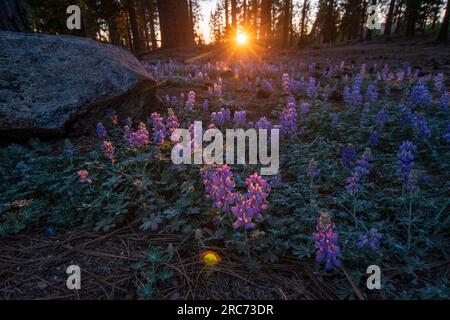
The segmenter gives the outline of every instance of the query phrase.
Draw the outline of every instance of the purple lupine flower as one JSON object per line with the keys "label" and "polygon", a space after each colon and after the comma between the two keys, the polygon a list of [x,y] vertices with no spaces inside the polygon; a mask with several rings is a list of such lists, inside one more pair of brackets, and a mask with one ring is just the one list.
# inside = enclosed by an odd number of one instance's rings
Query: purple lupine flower
{"label": "purple lupine flower", "polygon": [[188,110],[192,110],[194,108],[196,100],[196,95],[194,91],[190,91],[188,94],[188,96],[185,105],[185,109]]}
{"label": "purple lupine flower", "polygon": [[359,242],[356,244],[357,248],[362,249],[367,247],[370,251],[374,252],[378,251],[379,247],[379,244],[382,238],[382,234],[378,232],[379,231],[375,228],[371,228],[368,233],[362,234],[360,234],[359,238]]}
{"label": "purple lupine flower", "polygon": [[292,138],[296,136],[297,134],[298,127],[297,126],[297,113],[295,104],[291,103],[288,104],[288,105],[283,111],[280,117],[280,130],[282,135],[288,135]]}
{"label": "purple lupine flower", "polygon": [[362,76],[365,76],[366,72],[366,64],[361,64],[360,71],[360,73],[358,73]]}
{"label": "purple lupine flower", "polygon": [[169,113],[169,115],[167,118],[166,123],[165,130],[169,137],[172,135],[173,131],[179,128],[180,126],[180,124],[176,115],[172,113]]}
{"label": "purple lupine flower", "polygon": [[412,127],[414,115],[409,107],[405,105],[401,104],[400,103],[399,109],[401,116],[401,121],[402,125],[408,127]]}
{"label": "purple lupine flower", "polygon": [[223,212],[225,212],[230,209],[231,206],[235,204],[238,194],[234,192],[235,183],[231,169],[228,165],[219,165],[214,168],[210,167],[204,167],[200,170],[201,180],[205,187],[205,191],[208,197],[213,200],[213,203],[215,207]]}
{"label": "purple lupine flower", "polygon": [[434,84],[435,90],[437,93],[441,93],[443,91],[445,82],[444,75],[443,73],[438,73],[434,78]]}
{"label": "purple lupine flower", "polygon": [[311,159],[308,164],[308,166],[306,174],[309,178],[313,178],[318,176],[319,174],[319,172],[317,168],[318,164],[318,162],[313,159]]}
{"label": "purple lupine flower", "polygon": [[356,156],[356,148],[350,145],[345,147],[344,147],[341,153],[341,161],[342,165],[348,168],[350,168],[351,167]]}
{"label": "purple lupine flower", "polygon": [[206,111],[209,109],[209,103],[208,99],[205,99],[202,105],[203,110]]}
{"label": "purple lupine flower", "polygon": [[141,122],[137,131],[133,132],[128,126],[125,127],[125,131],[124,136],[125,140],[129,143],[132,148],[136,148],[143,147],[149,144],[150,143],[148,131],[144,123],[142,122]]}
{"label": "purple lupine flower", "polygon": [[246,111],[236,111],[234,114],[234,121],[237,126],[245,126],[246,122]]}
{"label": "purple lupine flower", "polygon": [[101,122],[98,122],[96,126],[96,132],[99,139],[104,139],[106,138],[108,134],[107,131]]}
{"label": "purple lupine flower", "polygon": [[133,124],[133,122],[131,118],[129,117],[127,117],[125,124],[129,129],[131,129]]}
{"label": "purple lupine flower", "polygon": [[225,123],[225,119],[224,114],[220,111],[218,112],[213,112],[211,115],[211,121],[216,124],[216,125],[221,126]]}
{"label": "purple lupine flower", "polygon": [[333,113],[331,117],[331,121],[330,122],[331,126],[336,127],[337,127],[337,126],[339,123],[339,116],[335,113]]}
{"label": "purple lupine flower", "polygon": [[291,83],[290,79],[289,74],[285,73],[282,76],[282,87],[285,94],[289,94],[291,90]]}
{"label": "purple lupine flower", "polygon": [[88,171],[83,169],[78,171],[77,174],[79,178],[79,183],[84,184],[92,184],[92,180],[89,177],[89,173]]}
{"label": "purple lupine flower", "polygon": [[399,180],[403,183],[407,190],[414,186],[411,180],[414,177],[410,174],[415,165],[414,161],[414,153],[417,148],[412,142],[408,141],[404,141],[400,147],[397,153],[397,159],[398,157],[397,163],[398,169],[397,167],[397,172],[399,176]]}
{"label": "purple lupine flower", "polygon": [[449,122],[444,132],[444,136],[443,137],[446,143],[450,145],[450,122]]}
{"label": "purple lupine flower", "polygon": [[366,98],[365,96],[366,102],[373,103],[377,103],[378,101],[378,95],[377,88],[375,84],[376,83],[370,83],[367,87],[366,94]]}
{"label": "purple lupine flower", "polygon": [[300,104],[300,113],[303,117],[304,116],[308,114],[310,110],[310,104],[306,102],[304,102]]}
{"label": "purple lupine flower", "polygon": [[343,90],[343,98],[345,103],[349,105],[352,103],[352,98],[350,90],[351,89],[347,86],[345,86]]}
{"label": "purple lupine flower", "polygon": [[447,110],[449,108],[450,104],[450,100],[449,93],[447,92],[445,92],[441,95],[439,103],[441,108],[445,110]]}
{"label": "purple lupine flower", "polygon": [[318,92],[317,94],[318,85],[316,85],[316,79],[313,77],[309,77],[308,84],[306,90],[306,95],[310,98],[317,98]]}
{"label": "purple lupine flower", "polygon": [[370,107],[369,103],[365,103],[364,106],[363,110],[361,111],[360,122],[362,126],[366,121],[370,113]]}
{"label": "purple lupine flower", "polygon": [[432,98],[428,89],[423,81],[419,81],[412,89],[409,98],[409,105],[413,108],[420,105],[423,106],[427,107],[431,105],[432,103]]}
{"label": "purple lupine flower", "polygon": [[271,130],[272,128],[273,127],[271,122],[264,117],[261,117],[255,124],[255,128],[258,129],[262,129]]}
{"label": "purple lupine flower", "polygon": [[107,110],[107,114],[109,117],[113,126],[117,126],[118,122],[118,117],[116,112],[113,108],[109,107]]}
{"label": "purple lupine flower", "polygon": [[376,147],[378,144],[379,139],[379,135],[377,131],[372,131],[372,132],[369,138],[369,143],[368,143],[370,147]]}
{"label": "purple lupine flower", "polygon": [[114,162],[115,149],[111,141],[104,140],[101,146],[102,151],[106,158]]}
{"label": "purple lupine flower", "polygon": [[341,267],[341,261],[339,260],[340,252],[340,248],[338,245],[338,234],[334,231],[335,225],[331,220],[331,218],[327,213],[322,213],[321,216],[316,225],[317,232],[313,233],[313,237],[315,241],[315,245],[316,253],[315,258],[317,263],[321,264],[325,264],[325,270],[332,270],[334,267],[339,268]]}
{"label": "purple lupine flower", "polygon": [[224,117],[225,122],[230,121],[231,119],[231,111],[227,108],[228,109],[222,108],[221,107],[220,112],[222,112]]}
{"label": "purple lupine flower", "polygon": [[389,121],[389,116],[387,112],[386,113],[385,108],[382,108],[377,114],[375,120],[375,122],[378,128],[381,129],[382,129],[387,121]]}
{"label": "purple lupine flower", "polygon": [[269,180],[270,187],[276,189],[281,187],[282,185],[283,187],[283,183],[281,175],[278,174],[271,177],[270,182]]}
{"label": "purple lupine flower", "polygon": [[273,88],[272,84],[267,80],[266,79],[262,80],[261,84],[261,88],[265,91],[271,93],[273,92]]}
{"label": "purple lupine flower", "polygon": [[153,122],[153,130],[152,128],[153,133],[152,135],[153,141],[157,146],[161,145],[164,141],[164,140],[166,133],[166,127],[163,122],[163,119],[159,113],[155,112],[151,114],[151,118]]}
{"label": "purple lupine flower", "polygon": [[222,97],[223,87],[223,82],[221,78],[219,76],[218,81],[218,82],[214,84],[214,86],[213,91],[215,96],[219,98]]}
{"label": "purple lupine flower", "polygon": [[359,193],[361,187],[360,180],[361,182],[361,177],[359,173],[357,171],[353,171],[352,174],[352,176],[346,179],[347,186],[346,184],[345,189],[346,190],[351,194],[349,195],[354,196]]}
{"label": "purple lupine flower", "polygon": [[418,116],[414,116],[413,121],[413,126],[415,130],[418,135],[427,139],[430,139],[431,137],[431,132],[428,126],[427,121],[425,117],[421,115],[416,115]]}
{"label": "purple lupine flower", "polygon": [[270,192],[270,187],[266,180],[254,173],[246,179],[247,189],[247,193],[244,195],[240,195],[237,200],[236,205],[231,208],[231,210],[236,219],[232,226],[236,229],[243,227],[246,229],[253,229],[256,225],[254,221],[259,221],[263,220],[262,213],[267,207],[267,198]]}
{"label": "purple lupine flower", "polygon": [[371,152],[369,148],[367,148],[361,157],[356,162],[355,172],[357,172],[360,176],[361,177],[370,173],[370,166],[371,156]]}

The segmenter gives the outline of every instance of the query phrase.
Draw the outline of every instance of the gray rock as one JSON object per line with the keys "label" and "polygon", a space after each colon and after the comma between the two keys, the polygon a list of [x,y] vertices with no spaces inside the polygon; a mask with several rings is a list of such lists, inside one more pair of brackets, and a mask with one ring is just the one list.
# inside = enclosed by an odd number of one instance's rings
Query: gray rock
{"label": "gray rock", "polygon": [[[107,106],[119,108],[125,104],[126,114],[132,115],[133,107],[140,109],[134,111],[143,112],[142,107],[156,101],[156,82],[147,72],[141,63],[130,53],[120,48],[80,37],[28,34],[9,32],[0,32],[0,134],[21,134],[46,135],[63,134],[73,127],[79,129],[86,126],[89,118],[103,114]],[[117,110],[121,116],[122,110]]]}

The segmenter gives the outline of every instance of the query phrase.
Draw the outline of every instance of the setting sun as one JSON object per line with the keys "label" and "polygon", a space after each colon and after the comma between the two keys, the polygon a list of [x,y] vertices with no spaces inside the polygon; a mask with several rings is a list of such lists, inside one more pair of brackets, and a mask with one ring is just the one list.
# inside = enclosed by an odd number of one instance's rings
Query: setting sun
{"label": "setting sun", "polygon": [[246,44],[248,41],[248,36],[244,33],[239,33],[237,36],[236,40],[238,44]]}

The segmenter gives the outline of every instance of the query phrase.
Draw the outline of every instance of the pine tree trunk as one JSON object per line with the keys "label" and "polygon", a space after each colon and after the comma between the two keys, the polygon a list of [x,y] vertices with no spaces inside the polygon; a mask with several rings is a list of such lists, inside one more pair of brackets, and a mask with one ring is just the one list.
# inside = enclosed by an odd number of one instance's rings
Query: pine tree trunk
{"label": "pine tree trunk", "polygon": [[290,19],[290,0],[284,0],[284,5],[283,24],[282,43],[282,48],[287,48],[289,44],[289,39]]}
{"label": "pine tree trunk", "polygon": [[449,22],[450,18],[450,0],[447,0],[446,10],[445,13],[438,36],[438,41],[447,41],[448,39]]}
{"label": "pine tree trunk", "polygon": [[270,40],[271,28],[271,23],[272,5],[272,1],[270,0],[262,0],[261,9],[261,15],[260,38],[262,42],[266,45],[268,45]]}
{"label": "pine tree trunk", "polygon": [[0,3],[0,30],[22,32],[31,32],[25,9],[21,0],[2,0]]}
{"label": "pine tree trunk", "polygon": [[224,2],[225,16],[225,39],[227,39],[228,41],[230,28],[229,19],[229,0],[225,0]]}
{"label": "pine tree trunk", "polygon": [[188,2],[185,0],[159,0],[157,1],[159,13],[162,45],[164,48],[189,47],[194,45],[194,34],[189,14]]}
{"label": "pine tree trunk", "polygon": [[149,17],[148,18],[150,36],[151,48],[153,50],[157,49],[157,40],[156,36],[155,19],[156,10],[155,12],[154,0],[148,0],[147,2],[146,0],[146,5],[148,12]]}
{"label": "pine tree trunk", "polygon": [[133,52],[136,56],[140,54],[144,51],[144,47],[142,38],[140,30],[138,24],[136,14],[135,1],[133,0],[127,0],[127,7],[129,14],[130,22],[132,37],[132,44]]}
{"label": "pine tree trunk", "polygon": [[308,0],[304,0],[303,3],[301,18],[300,31],[300,41],[303,42],[305,37],[306,20],[306,16],[307,10]]}
{"label": "pine tree trunk", "polygon": [[232,26],[232,31],[233,37],[237,32],[237,0],[231,0],[231,8]]}
{"label": "pine tree trunk", "polygon": [[144,31],[144,36],[145,42],[144,40],[145,48],[148,52],[150,49],[150,39],[148,27],[147,11],[143,1],[140,2],[140,7],[142,23],[142,27]]}
{"label": "pine tree trunk", "polygon": [[390,3],[386,21],[384,33],[384,36],[390,36],[392,29],[393,16],[395,5],[395,0],[391,0]]}

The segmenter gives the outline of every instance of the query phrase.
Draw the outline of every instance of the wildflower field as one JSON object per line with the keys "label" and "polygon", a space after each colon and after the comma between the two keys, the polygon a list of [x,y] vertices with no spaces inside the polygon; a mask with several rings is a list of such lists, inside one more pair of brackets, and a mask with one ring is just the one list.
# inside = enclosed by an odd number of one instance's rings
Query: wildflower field
{"label": "wildflower field", "polygon": [[[65,282],[64,267],[78,263],[85,271],[85,290],[79,293],[83,298],[236,299],[253,298],[278,299],[449,299],[449,266],[450,109],[448,74],[401,61],[390,63],[381,58],[358,62],[335,58],[330,50],[329,56],[305,59],[292,55],[267,54],[265,59],[231,59],[221,56],[185,63],[176,59],[144,59],[145,68],[160,84],[161,105],[143,119],[121,118],[114,105],[109,107],[88,136],[73,136],[62,141],[41,141],[33,138],[29,143],[3,145],[0,150],[0,296],[15,297],[28,288],[32,297],[71,297],[60,285]],[[280,129],[280,166],[278,175],[260,176],[260,165],[175,165],[171,159],[171,134],[178,128],[193,128],[194,121],[202,121],[204,127],[222,130],[234,128]],[[368,290],[366,269],[372,265],[380,266],[381,290]]]}

